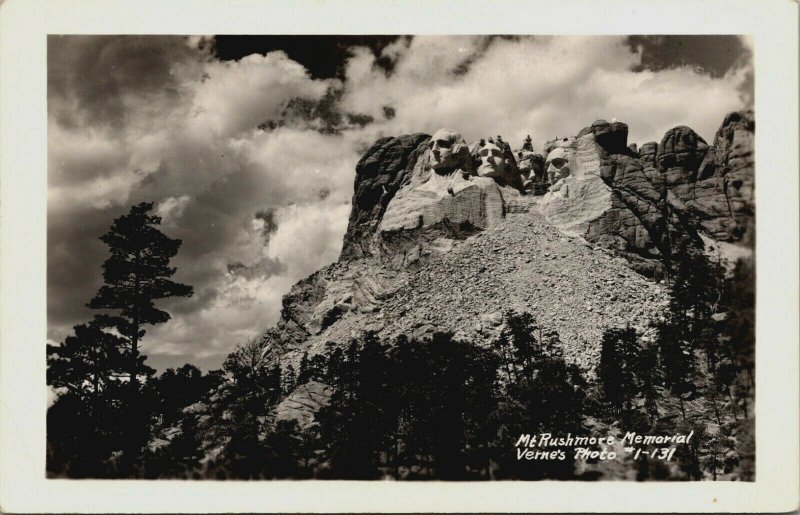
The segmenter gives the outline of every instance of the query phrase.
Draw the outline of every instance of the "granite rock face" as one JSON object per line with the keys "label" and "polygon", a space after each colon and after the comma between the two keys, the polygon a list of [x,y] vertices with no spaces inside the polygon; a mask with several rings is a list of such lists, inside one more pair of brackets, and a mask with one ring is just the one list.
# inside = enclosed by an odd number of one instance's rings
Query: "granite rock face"
{"label": "granite rock face", "polygon": [[[513,154],[499,137],[493,144],[503,151],[476,157],[477,148],[494,148],[476,141],[465,153],[463,137],[452,131],[438,131],[434,139],[422,134],[380,139],[368,149],[356,166],[353,206],[340,260],[296,283],[283,300],[281,319],[265,334],[281,352],[297,354],[327,341],[344,341],[366,327],[381,332],[405,325],[400,307],[393,318],[386,313],[386,304],[408,288],[416,274],[483,235],[526,227],[510,220],[535,219],[566,236],[626,258],[627,266],[647,276],[657,275],[663,258],[684,245],[703,246],[703,238],[734,243],[741,241],[754,218],[753,112],[739,112],[727,116],[710,146],[687,126],[668,130],[660,144],[649,142],[634,150],[627,142],[627,125],[599,120],[573,136],[545,141],[544,155],[564,158],[560,168],[569,170],[540,198],[506,185],[502,177],[478,176],[478,162],[492,175],[489,165],[502,165]],[[503,256],[527,251],[533,244],[520,242],[518,248],[496,248],[497,266],[486,265],[483,274],[494,274],[505,266]],[[531,161],[514,169],[545,174],[543,159],[526,147],[516,153]],[[407,328],[411,333],[430,323],[421,319]],[[464,289],[484,281],[478,274]],[[533,258],[529,266],[540,267],[542,258]],[[418,296],[402,293],[412,302],[419,302]],[[502,295],[498,290],[497,308],[503,308]],[[453,293],[462,300],[466,290]]]}
{"label": "granite rock face", "polygon": [[357,163],[352,208],[341,256],[344,259],[360,257],[369,252],[365,242],[375,231],[382,218],[388,204],[397,192],[425,149],[425,144],[431,137],[426,134],[419,133],[392,138],[381,138],[371,146]]}
{"label": "granite rock face", "polygon": [[694,223],[704,232],[716,240],[734,242],[741,240],[752,226],[754,217],[754,155],[753,150],[755,125],[752,110],[729,114],[716,134],[713,146],[709,145],[690,128],[683,126],[673,128],[665,134],[656,157],[656,163],[676,204],[684,208]]}
{"label": "granite rock face", "polygon": [[678,246],[691,245],[702,246],[701,233],[715,240],[735,243],[745,238],[754,221],[754,163],[753,148],[754,124],[752,110],[728,114],[716,135],[713,147],[709,145],[689,127],[679,126],[667,131],[660,144],[649,142],[638,148],[627,143],[628,125],[599,120],[579,132],[577,136],[548,141],[544,147],[550,154],[562,148],[570,169],[567,180],[559,181],[543,199],[541,212],[561,229],[617,251],[628,258],[637,270],[650,274],[660,257],[671,254]]}
{"label": "granite rock face", "polygon": [[[530,162],[512,169],[516,174],[545,175],[550,164],[562,172],[546,194],[537,197],[509,184],[501,172],[509,155],[517,159],[500,138],[493,145],[473,143],[467,153],[463,139],[454,131],[439,131],[432,137],[422,134],[380,139],[368,149],[356,166],[353,206],[340,260],[296,283],[284,298],[280,321],[265,332],[282,364],[292,364],[296,371],[303,354],[321,353],[329,343],[343,345],[369,330],[388,340],[402,334],[422,343],[435,331],[448,331],[461,338],[488,345],[503,325],[500,314],[509,309],[528,311],[560,333],[569,360],[590,371],[596,366],[602,329],[631,323],[641,333],[668,308],[664,286],[645,277],[655,273],[663,258],[682,245],[703,246],[703,239],[740,243],[753,219],[753,113],[745,112],[728,115],[710,146],[688,127],[677,127],[667,132],[660,144],[646,143],[635,149],[628,145],[626,124],[597,121],[574,136],[546,141],[542,158],[527,147],[516,152]],[[311,425],[314,413],[331,394],[325,385],[308,383],[286,397],[277,410],[279,417]]]}
{"label": "granite rock face", "polygon": [[654,142],[648,142],[643,144],[639,150],[639,157],[645,164],[654,165],[658,151],[658,143]]}
{"label": "granite rock face", "polygon": [[494,226],[502,220],[509,209],[510,197],[519,196],[519,191],[509,186],[511,176],[517,176],[516,182],[521,189],[518,169],[508,146],[502,143],[484,142],[483,146],[475,143],[469,148],[459,133],[444,129],[436,132],[397,192],[389,202],[372,240],[370,252],[396,267],[408,266],[426,260],[430,254],[449,250],[454,242]]}
{"label": "granite rock face", "polygon": [[[569,165],[568,177],[556,182],[540,202],[540,208],[545,217],[563,231],[614,250],[630,259],[632,266],[637,270],[647,274],[653,273],[661,256],[670,255],[675,244],[692,243],[701,244],[696,231],[670,210],[666,198],[666,191],[659,187],[656,169],[629,148],[627,142],[628,125],[616,122],[612,124],[599,120],[584,129],[574,138],[562,138],[548,143],[549,156],[556,154]],[[645,145],[643,151],[651,150]]]}

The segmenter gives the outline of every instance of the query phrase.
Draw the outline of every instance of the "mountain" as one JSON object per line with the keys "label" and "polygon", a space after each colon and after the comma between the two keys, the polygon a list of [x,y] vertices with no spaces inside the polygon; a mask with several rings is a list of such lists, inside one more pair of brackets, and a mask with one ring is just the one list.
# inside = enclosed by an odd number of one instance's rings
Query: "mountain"
{"label": "mountain", "polygon": [[[753,113],[746,111],[727,115],[711,146],[686,126],[669,129],[660,143],[628,144],[626,124],[598,120],[574,136],[545,141],[542,154],[535,153],[530,137],[516,150],[498,135],[469,143],[453,130],[378,139],[357,162],[351,213],[339,260],[296,283],[283,298],[280,321],[259,340],[237,346],[219,370],[204,376],[188,365],[147,384],[162,404],[183,410],[163,409],[150,428],[142,475],[146,477],[377,479],[497,479],[754,480],[754,204]],[[607,443],[520,447],[520,437],[542,435],[613,438]],[[682,443],[655,449],[622,443],[635,434],[684,439]]]}
{"label": "mountain", "polygon": [[[296,370],[303,354],[322,353],[329,341],[341,346],[368,330],[388,339],[404,333],[413,341],[423,341],[439,330],[486,345],[500,333],[507,310],[527,311],[560,335],[566,359],[592,376],[599,361],[600,341],[605,329],[630,325],[646,341],[654,337],[653,325],[666,317],[669,306],[669,277],[664,265],[678,249],[736,245],[745,253],[752,244],[754,164],[752,110],[727,115],[711,146],[687,126],[669,129],[660,143],[627,144],[628,125],[598,120],[572,137],[546,141],[543,156],[524,148],[516,152],[500,137],[483,139],[469,146],[457,132],[444,129],[431,136],[420,134],[378,139],[357,163],[352,209],[339,260],[295,284],[284,298],[280,321],[265,333],[270,347]],[[291,398],[280,416],[308,421],[315,403],[296,403]],[[558,178],[544,195],[534,195],[529,183],[543,178]]]}

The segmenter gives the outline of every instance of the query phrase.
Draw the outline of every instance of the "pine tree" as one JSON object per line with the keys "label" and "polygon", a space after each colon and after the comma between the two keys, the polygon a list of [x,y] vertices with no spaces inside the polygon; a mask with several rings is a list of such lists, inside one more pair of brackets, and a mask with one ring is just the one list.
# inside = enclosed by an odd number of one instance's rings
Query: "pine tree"
{"label": "pine tree", "polygon": [[144,202],[132,207],[128,214],[115,219],[109,231],[99,238],[110,247],[111,255],[103,265],[105,283],[89,303],[89,308],[117,311],[117,315],[101,315],[96,318],[105,326],[115,328],[124,339],[127,356],[128,373],[131,392],[137,393],[140,365],[139,344],[145,333],[143,326],[167,322],[170,318],[170,314],[153,306],[153,300],[176,296],[190,297],[193,292],[192,287],[169,279],[177,269],[168,266],[170,259],[176,255],[182,242],[178,239],[170,239],[155,227],[161,223],[161,218],[149,213],[153,207],[153,202]]}
{"label": "pine tree", "polygon": [[601,345],[601,355],[597,373],[606,399],[615,410],[628,407],[639,392],[636,373],[640,366],[639,349],[636,334],[633,328],[628,327],[624,329],[607,329],[604,333]]}
{"label": "pine tree", "polygon": [[658,392],[656,387],[659,381],[658,369],[655,365],[658,359],[658,348],[654,345],[647,345],[642,348],[637,361],[636,374],[640,381],[640,390],[645,402],[645,409],[652,425],[658,418]]}
{"label": "pine tree", "polygon": [[69,335],[60,345],[47,345],[48,362],[47,383],[54,388],[64,388],[69,392],[75,394],[84,399],[89,395],[96,396],[100,395],[110,381],[118,375],[124,373],[123,357],[120,351],[120,337],[104,331],[95,323],[74,325],[74,335]]}
{"label": "pine tree", "polygon": [[512,347],[513,359],[520,368],[523,375],[532,375],[536,362],[541,360],[543,351],[541,339],[541,329],[531,313],[526,312],[518,313],[510,310],[505,316],[505,326],[501,334],[510,341]]}

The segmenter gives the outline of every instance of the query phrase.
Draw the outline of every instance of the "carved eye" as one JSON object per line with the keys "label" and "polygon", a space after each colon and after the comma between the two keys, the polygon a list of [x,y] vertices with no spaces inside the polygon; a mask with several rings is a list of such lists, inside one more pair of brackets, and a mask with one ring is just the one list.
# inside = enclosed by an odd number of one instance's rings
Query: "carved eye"
{"label": "carved eye", "polygon": [[452,144],[452,142],[448,140],[442,139],[436,141],[436,143],[439,147],[444,148],[450,148]]}
{"label": "carved eye", "polygon": [[489,149],[484,149],[486,148],[479,150],[479,154],[481,157],[485,157],[489,155]]}
{"label": "carved eye", "polygon": [[501,157],[503,153],[498,149],[491,149],[491,155],[494,157]]}
{"label": "carved eye", "polygon": [[562,158],[554,158],[551,162],[552,165],[559,168],[563,166],[565,164],[565,160]]}

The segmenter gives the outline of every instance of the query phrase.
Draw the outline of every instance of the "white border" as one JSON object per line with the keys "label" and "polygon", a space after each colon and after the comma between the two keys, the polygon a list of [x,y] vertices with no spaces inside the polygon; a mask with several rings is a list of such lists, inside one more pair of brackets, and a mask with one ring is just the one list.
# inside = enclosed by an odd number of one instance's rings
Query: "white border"
{"label": "white border", "polygon": [[[507,0],[475,1],[335,1],[331,0],[255,1],[173,1],[7,0],[0,10],[0,308],[0,511],[138,512],[387,511],[786,511],[798,509],[798,201],[798,5],[791,0],[697,0],[530,2]],[[616,34],[705,33],[754,35],[756,75],[757,251],[757,481],[753,483],[478,483],[298,482],[63,481],[44,479],[45,376],[46,114],[46,33],[236,34],[303,33],[316,34],[554,33],[567,34]]]}

